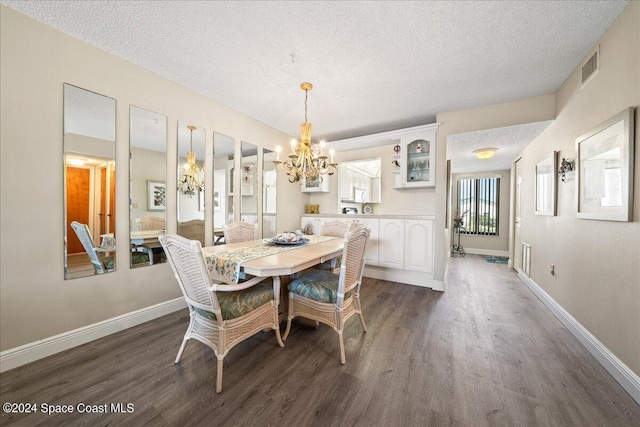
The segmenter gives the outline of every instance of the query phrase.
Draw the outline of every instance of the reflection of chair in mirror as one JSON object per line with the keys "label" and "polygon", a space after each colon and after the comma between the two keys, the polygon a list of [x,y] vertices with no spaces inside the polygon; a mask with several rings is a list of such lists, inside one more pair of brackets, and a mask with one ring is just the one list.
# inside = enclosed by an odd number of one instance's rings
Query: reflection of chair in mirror
{"label": "reflection of chair in mirror", "polygon": [[345,235],[345,243],[339,276],[323,270],[315,270],[293,281],[288,285],[289,293],[289,306],[287,324],[283,339],[286,339],[290,331],[292,318],[300,316],[327,324],[337,331],[339,336],[341,360],[342,365],[346,363],[343,334],[344,323],[352,316],[358,313],[364,332],[366,327],[362,313],[359,295],[364,267],[364,254],[370,231],[368,225],[363,225]]}
{"label": "reflection of chair in mirror", "polygon": [[188,340],[194,338],[213,349],[218,360],[217,365],[216,392],[222,392],[223,359],[230,349],[242,341],[265,329],[275,329],[278,344],[283,347],[279,329],[278,312],[279,282],[275,281],[276,289],[260,283],[264,278],[255,277],[248,281],[237,284],[228,282],[222,277],[208,269],[203,256],[201,246],[198,241],[191,241],[172,234],[160,236],[159,238],[189,308],[190,314],[190,323],[174,363],[179,363]]}
{"label": "reflection of chair in mirror", "polygon": [[240,221],[224,225],[223,230],[226,243],[235,243],[256,240],[258,239],[257,234],[257,225],[255,224]]}
{"label": "reflection of chair in mirror", "polygon": [[165,230],[165,218],[154,216],[148,216],[136,219],[137,226],[140,231],[157,230]]}
{"label": "reflection of chair in mirror", "polygon": [[[350,224],[337,220],[335,221],[328,221],[321,224],[320,235],[325,236],[344,237],[346,233],[350,231]],[[325,270],[334,271],[341,261],[341,255],[318,265],[314,267],[318,269]]]}
{"label": "reflection of chair in mirror", "polygon": [[190,240],[198,240],[202,246],[205,246],[204,240],[205,236],[205,225],[203,220],[195,219],[178,223],[178,234]]}
{"label": "reflection of chair in mirror", "polygon": [[114,270],[114,256],[100,256],[99,254],[105,254],[109,252],[115,252],[115,247],[96,247],[91,236],[88,226],[77,221],[73,221],[71,225],[92,263],[96,274],[101,274],[105,272]]}
{"label": "reflection of chair in mirror", "polygon": [[[147,217],[137,218],[136,222],[139,231],[146,231],[165,230],[166,224],[166,218],[155,216],[145,216]],[[163,262],[166,260],[161,246],[149,245],[150,246],[138,245],[132,246],[132,250],[151,253],[151,264],[159,262]]]}

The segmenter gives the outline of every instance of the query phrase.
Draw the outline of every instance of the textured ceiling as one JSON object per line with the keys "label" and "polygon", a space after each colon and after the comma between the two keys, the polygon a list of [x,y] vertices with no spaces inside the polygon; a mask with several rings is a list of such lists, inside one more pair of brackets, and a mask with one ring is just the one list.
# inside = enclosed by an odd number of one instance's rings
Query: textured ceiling
{"label": "textured ceiling", "polygon": [[[514,160],[530,142],[543,132],[553,121],[539,122],[479,131],[457,134],[447,136],[447,153],[451,161],[451,173],[463,173],[510,170]],[[471,151],[489,147],[494,147],[499,149],[491,159],[478,160]]]}
{"label": "textured ceiling", "polygon": [[333,140],[434,122],[437,113],[469,108],[555,92],[629,1],[538,1],[322,2],[84,1],[0,1],[10,7],[292,135],[296,135],[303,116],[304,93],[298,88],[301,81],[311,81],[315,87],[309,95],[309,120],[314,124],[314,138]]}

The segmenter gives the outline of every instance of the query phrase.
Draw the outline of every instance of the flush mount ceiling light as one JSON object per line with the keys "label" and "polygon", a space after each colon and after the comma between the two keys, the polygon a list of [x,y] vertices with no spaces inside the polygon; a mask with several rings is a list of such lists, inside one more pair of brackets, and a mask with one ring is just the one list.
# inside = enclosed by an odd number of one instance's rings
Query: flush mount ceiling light
{"label": "flush mount ceiling light", "polygon": [[473,152],[478,159],[488,159],[494,156],[494,155],[498,149],[499,148],[493,147],[486,147],[488,148],[483,148],[475,150]]}
{"label": "flush mount ceiling light", "polygon": [[312,125],[307,119],[307,103],[308,93],[314,86],[308,82],[303,82],[300,86],[305,93],[305,112],[304,121],[301,125],[300,130],[300,142],[294,139],[291,140],[291,152],[285,161],[280,161],[280,156],[281,148],[276,146],[276,153],[277,157],[275,162],[276,170],[282,169],[289,177],[289,181],[292,183],[298,182],[303,178],[311,182],[318,181],[322,182],[322,175],[332,175],[336,170],[337,163],[334,162],[334,155],[333,150],[330,151],[331,161],[329,162],[325,152],[325,144],[323,140],[318,144],[311,144],[311,137]]}
{"label": "flush mount ceiling light", "polygon": [[67,164],[74,166],[81,166],[86,164],[87,160],[88,159],[82,158],[68,157],[66,161]]}

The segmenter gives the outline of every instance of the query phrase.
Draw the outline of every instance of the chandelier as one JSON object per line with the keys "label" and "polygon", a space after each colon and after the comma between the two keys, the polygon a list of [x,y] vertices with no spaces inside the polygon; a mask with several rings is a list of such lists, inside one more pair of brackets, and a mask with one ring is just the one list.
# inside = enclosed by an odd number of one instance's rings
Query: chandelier
{"label": "chandelier", "polygon": [[187,154],[187,162],[184,166],[184,174],[179,183],[179,190],[190,197],[194,195],[197,190],[204,190],[204,182],[200,182],[196,174],[202,169],[196,164],[196,155],[193,149],[193,131],[197,128],[194,126],[187,126],[191,133],[190,136],[190,150]]}
{"label": "chandelier", "polygon": [[311,139],[312,125],[307,119],[307,105],[308,93],[314,86],[308,82],[303,82],[300,86],[305,93],[305,112],[304,121],[300,127],[300,142],[294,139],[291,140],[291,151],[286,160],[280,162],[280,156],[281,148],[276,146],[276,152],[275,169],[284,171],[289,177],[289,182],[293,183],[298,182],[303,178],[311,182],[317,181],[322,182],[322,175],[332,175],[336,170],[337,163],[334,162],[334,150],[330,150],[331,159],[330,163],[325,153],[325,142],[321,140],[319,144],[312,144]]}

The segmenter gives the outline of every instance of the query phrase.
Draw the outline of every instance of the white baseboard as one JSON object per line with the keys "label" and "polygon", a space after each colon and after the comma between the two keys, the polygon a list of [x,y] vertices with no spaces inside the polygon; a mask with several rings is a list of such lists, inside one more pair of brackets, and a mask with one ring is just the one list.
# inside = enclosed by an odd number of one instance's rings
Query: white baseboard
{"label": "white baseboard", "polygon": [[430,288],[437,291],[444,291],[445,289],[444,281],[436,280],[433,278],[433,274],[421,272],[395,269],[372,266],[365,266],[363,276],[378,279],[391,281],[406,284],[417,286]]}
{"label": "white baseboard", "polygon": [[518,269],[518,276],[531,290],[551,311],[564,325],[586,348],[613,377],[631,396],[634,400],[640,404],[640,377],[633,372],[596,338],[537,284]]}
{"label": "white baseboard", "polygon": [[479,248],[470,248],[464,247],[465,253],[470,254],[476,254],[481,255],[494,256],[509,257],[509,253],[508,251],[500,250],[494,250]]}
{"label": "white baseboard", "polygon": [[182,309],[187,307],[184,297],[174,299],[164,302],[70,331],[4,351],[0,353],[0,373],[86,343],[146,322]]}

